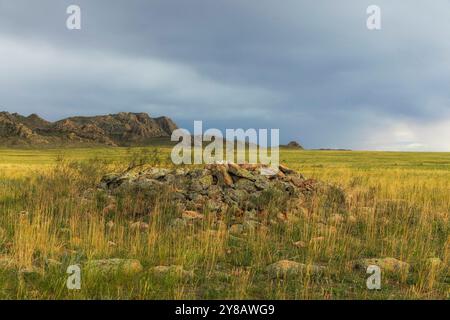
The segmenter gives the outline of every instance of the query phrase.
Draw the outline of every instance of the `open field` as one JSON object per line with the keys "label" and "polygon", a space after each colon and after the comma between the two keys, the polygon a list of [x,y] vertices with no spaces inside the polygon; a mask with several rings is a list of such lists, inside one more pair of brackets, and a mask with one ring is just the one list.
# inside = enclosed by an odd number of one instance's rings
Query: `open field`
{"label": "open field", "polygon": [[[263,227],[236,235],[226,227],[218,226],[209,218],[196,224],[175,229],[171,222],[177,214],[162,195],[156,200],[158,209],[137,217],[133,213],[147,201],[136,195],[125,195],[117,205],[108,209],[108,196],[95,189],[103,174],[122,169],[142,153],[139,149],[117,148],[98,148],[93,149],[57,149],[35,150],[0,149],[0,299],[26,298],[59,299],[248,299],[450,299],[450,277],[448,268],[450,256],[450,153],[420,153],[281,150],[280,159],[282,163],[301,172],[306,176],[340,186],[344,192],[345,199],[319,195],[313,199],[307,212],[292,212],[293,219],[286,221],[269,221]],[[351,263],[360,259],[392,257],[409,264],[409,270],[382,270],[382,289],[373,291],[366,289],[366,270],[355,270]],[[298,275],[274,279],[266,273],[267,266],[282,259],[326,267],[322,273],[307,272]],[[93,260],[111,258],[137,259],[142,266],[106,272],[85,268]],[[66,267],[75,264],[82,265],[82,290],[67,290],[66,285]],[[167,146],[151,147],[144,160],[152,164],[165,165],[170,150]],[[153,266],[181,266],[186,272],[154,273]],[[137,222],[143,222],[145,227],[135,227]]]}

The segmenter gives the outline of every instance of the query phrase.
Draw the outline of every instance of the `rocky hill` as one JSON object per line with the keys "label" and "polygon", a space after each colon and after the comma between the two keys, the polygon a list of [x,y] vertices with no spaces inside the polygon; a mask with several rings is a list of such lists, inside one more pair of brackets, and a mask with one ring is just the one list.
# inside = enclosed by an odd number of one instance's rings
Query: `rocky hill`
{"label": "rocky hill", "polygon": [[135,113],[123,112],[115,114],[86,117],[71,117],[54,122],[47,121],[34,114],[25,117],[16,113],[0,112],[0,146],[30,146],[43,145],[56,146],[100,145],[119,146],[144,145],[156,138],[168,138],[178,126],[168,117],[151,118],[147,113]]}
{"label": "rocky hill", "polygon": [[296,141],[291,141],[286,145],[281,145],[281,147],[290,148],[288,149],[293,149],[304,150],[303,146],[301,145]]}

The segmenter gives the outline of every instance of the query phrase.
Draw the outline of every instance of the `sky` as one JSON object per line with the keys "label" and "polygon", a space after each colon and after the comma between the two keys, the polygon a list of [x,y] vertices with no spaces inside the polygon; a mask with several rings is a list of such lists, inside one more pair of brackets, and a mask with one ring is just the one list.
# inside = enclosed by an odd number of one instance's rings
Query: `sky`
{"label": "sky", "polygon": [[[194,120],[202,120],[204,128],[280,129],[280,142],[298,141],[307,148],[342,148],[359,150],[450,151],[450,0],[444,0],[340,0],[244,0],[38,0],[0,0],[0,109],[25,115],[36,113],[49,120],[57,120],[68,116],[105,114],[123,111],[148,113],[152,116],[169,116],[182,128],[192,129]],[[81,30],[69,30],[66,26],[68,5],[78,5],[81,9]],[[381,10],[381,30],[367,30],[367,8],[377,4]]]}

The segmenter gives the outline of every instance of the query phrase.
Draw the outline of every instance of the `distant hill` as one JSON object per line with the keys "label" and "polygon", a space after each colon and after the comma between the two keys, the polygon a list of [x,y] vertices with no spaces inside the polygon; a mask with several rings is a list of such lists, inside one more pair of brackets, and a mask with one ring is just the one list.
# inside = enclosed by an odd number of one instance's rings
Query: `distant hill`
{"label": "distant hill", "polygon": [[287,145],[281,145],[281,147],[283,147],[293,149],[304,150],[303,146],[301,146],[298,142],[294,141],[289,142]]}
{"label": "distant hill", "polygon": [[159,138],[170,138],[172,132],[177,129],[177,125],[169,118],[165,117],[152,118],[146,113],[135,113],[123,112],[115,114],[86,117],[71,117],[54,122],[47,121],[35,114],[23,116],[16,113],[0,112],[0,146],[75,146],[98,145],[121,146],[146,145]]}

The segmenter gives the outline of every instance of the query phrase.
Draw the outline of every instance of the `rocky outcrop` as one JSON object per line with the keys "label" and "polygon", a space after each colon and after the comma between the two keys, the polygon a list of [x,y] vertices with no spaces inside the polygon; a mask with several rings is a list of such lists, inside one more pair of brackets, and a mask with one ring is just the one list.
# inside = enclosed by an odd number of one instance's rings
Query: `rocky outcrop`
{"label": "rocky outcrop", "polygon": [[35,114],[25,117],[15,113],[11,114],[7,112],[0,112],[0,143],[4,145],[39,145],[43,144],[62,145],[72,145],[95,144],[115,146],[144,145],[154,138],[159,138],[170,137],[171,133],[177,128],[176,124],[170,119],[166,117],[152,118],[147,113],[132,113],[124,112],[116,114],[87,117],[73,117],[65,119],[52,123],[41,118]]}
{"label": "rocky outcrop", "polygon": [[27,118],[20,116],[16,114],[11,114],[3,112],[0,112],[0,141],[4,140],[8,140],[14,144],[24,144],[29,143],[36,144],[45,144],[49,142],[38,134],[28,127],[25,123],[28,123]]}
{"label": "rocky outcrop", "polygon": [[304,148],[299,143],[295,141],[293,141],[289,142],[286,146],[288,148],[295,149],[299,149],[303,150]]}
{"label": "rocky outcrop", "polygon": [[320,184],[316,181],[307,179],[293,170],[280,165],[280,170],[274,176],[261,175],[261,170],[270,169],[265,166],[246,164],[239,165],[231,163],[229,164],[215,164],[200,168],[183,168],[171,169],[148,167],[117,174],[111,174],[103,177],[100,187],[107,191],[112,195],[118,195],[124,192],[130,192],[134,194],[138,192],[165,193],[170,197],[170,201],[176,203],[186,219],[191,220],[199,219],[199,215],[195,213],[207,208],[209,212],[222,213],[230,209],[240,214],[247,212],[256,212],[263,215],[269,202],[276,202],[279,211],[286,211],[290,205],[294,204],[303,196],[313,193]]}

